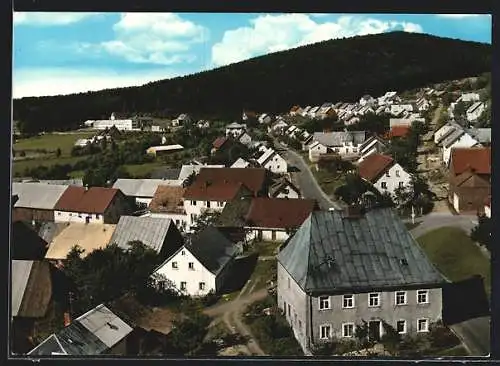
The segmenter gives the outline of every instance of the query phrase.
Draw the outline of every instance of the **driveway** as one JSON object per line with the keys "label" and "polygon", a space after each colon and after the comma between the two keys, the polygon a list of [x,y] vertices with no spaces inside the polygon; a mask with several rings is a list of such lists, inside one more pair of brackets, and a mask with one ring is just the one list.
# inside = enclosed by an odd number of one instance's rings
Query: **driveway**
{"label": "driveway", "polygon": [[451,328],[456,335],[461,339],[471,356],[486,356],[490,354],[490,317],[488,316],[468,320],[457,324],[451,325]]}
{"label": "driveway", "polygon": [[275,141],[275,148],[282,150],[282,155],[289,165],[296,167],[299,171],[291,173],[295,182],[299,187],[304,198],[315,199],[322,210],[328,210],[330,207],[338,210],[342,209],[342,205],[338,202],[331,200],[323,191],[318,184],[308,165],[300,155]]}

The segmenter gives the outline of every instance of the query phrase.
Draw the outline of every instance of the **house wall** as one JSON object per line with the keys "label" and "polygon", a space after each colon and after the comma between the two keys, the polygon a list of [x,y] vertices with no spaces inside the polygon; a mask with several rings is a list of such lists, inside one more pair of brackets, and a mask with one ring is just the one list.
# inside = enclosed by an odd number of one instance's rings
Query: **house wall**
{"label": "house wall", "polygon": [[[207,269],[194,257],[190,251],[184,247],[159,268],[154,272],[164,276],[170,280],[180,292],[181,282],[186,282],[186,289],[185,294],[191,296],[202,296],[208,294],[211,290],[215,292],[216,290],[216,276]],[[199,290],[199,282],[205,282],[205,290]],[[172,262],[177,262],[178,269],[172,268]],[[194,263],[194,270],[189,269],[189,262]]]}
{"label": "house wall", "polygon": [[[354,303],[355,307],[351,309],[343,309],[343,295],[330,296],[330,303],[331,309],[327,310],[319,310],[319,297],[312,297],[312,320],[313,342],[318,342],[320,337],[320,326],[326,324],[331,325],[332,333],[333,337],[343,338],[342,331],[342,323],[348,323],[361,324],[363,320],[367,321],[372,320],[383,320],[395,328],[397,320],[406,320],[406,329],[407,333],[417,333],[417,319],[424,318],[429,319],[429,324],[440,320],[442,316],[442,291],[441,288],[429,289],[428,296],[429,304],[417,304],[417,290],[407,290],[407,305],[395,305],[395,292],[380,292],[380,307],[369,307],[368,293],[360,293],[354,294]],[[404,291],[403,287],[400,291]]]}
{"label": "house wall", "polygon": [[[410,174],[405,171],[397,162],[386,172],[389,174],[385,174],[381,177],[373,184],[376,189],[381,193],[388,192],[392,195],[394,195],[395,190],[399,187],[399,183],[402,181],[404,186],[408,186],[411,182],[411,178]],[[385,182],[387,186],[387,190],[382,188],[382,182]],[[399,171],[399,177],[396,175]]]}
{"label": "house wall", "polygon": [[471,113],[469,112],[465,113],[467,114],[467,120],[470,121],[474,121],[478,119],[483,112],[485,108],[484,104],[482,104]]}
{"label": "house wall", "polygon": [[243,144],[243,145],[247,145],[251,143],[252,142],[252,138],[246,133],[239,138],[239,142]]}
{"label": "house wall", "polygon": [[173,220],[179,230],[183,231],[186,229],[188,222],[188,216],[185,214],[171,213],[165,212],[167,213],[155,213],[151,212],[143,216],[158,218],[167,218]]}
{"label": "house wall", "polygon": [[434,134],[434,141],[437,145],[438,144],[443,136],[447,134],[450,130],[455,128],[449,125],[446,125],[442,127]]}
{"label": "house wall", "polygon": [[[258,240],[273,241],[283,241],[283,242],[287,240],[289,236],[284,229],[269,230],[263,229],[251,229],[250,227],[251,232],[248,237],[254,238]],[[273,230],[275,234],[275,238],[273,240]]]}
{"label": "house wall", "polygon": [[280,155],[276,154],[274,154],[270,160],[264,164],[264,167],[274,173],[281,174],[283,174],[287,172],[287,162]]}
{"label": "house wall", "polygon": [[446,148],[443,148],[443,162],[444,162],[446,166],[448,166],[451,154],[451,149],[454,148],[467,148],[475,146],[478,142],[468,134],[464,133],[457,141],[450,146]]}
{"label": "house wall", "polygon": [[450,187],[450,201],[455,209],[459,213],[469,213],[474,214],[483,212],[485,199],[491,194],[491,187]]}
{"label": "house wall", "polygon": [[55,222],[59,223],[60,222],[70,222],[85,223],[88,216],[90,218],[88,223],[93,223],[104,224],[104,216],[101,214],[94,214],[79,212],[59,211],[55,211]]}
{"label": "house wall", "polygon": [[[184,208],[186,213],[187,219],[187,229],[190,230],[190,226],[192,226],[196,220],[196,218],[202,214],[207,208],[207,201],[195,200],[194,201],[195,204],[193,205],[191,200],[185,199],[184,202]],[[221,213],[225,205],[227,203],[223,201],[217,202],[219,201],[210,201],[210,209]]]}
{"label": "house wall", "polygon": [[[278,306],[285,315],[286,319],[292,328],[295,337],[304,351],[308,348],[308,340],[310,333],[309,322],[308,320],[310,316],[308,298],[306,294],[278,261],[277,266],[277,302]],[[290,306],[290,312],[288,312],[288,306]]]}
{"label": "house wall", "polygon": [[104,213],[104,224],[117,224],[121,216],[127,214],[132,213],[131,201],[127,197],[120,193],[117,193]]}
{"label": "house wall", "polygon": [[[276,196],[273,197],[278,198],[283,198],[296,199],[300,198],[300,194],[296,191],[293,189],[289,187],[286,187],[285,190],[280,191]],[[286,191],[287,189],[288,191],[288,192]]]}
{"label": "house wall", "polygon": [[131,131],[138,128],[138,124],[136,121],[130,120],[97,120],[99,121],[94,121],[93,125],[93,129],[104,130],[107,128],[109,129],[114,126],[119,130],[130,131]]}
{"label": "house wall", "polygon": [[315,162],[318,158],[320,154],[326,154],[328,149],[327,148],[327,147],[321,144],[318,145],[313,147],[314,148],[309,148],[309,159],[311,162]]}
{"label": "house wall", "polygon": [[245,130],[244,128],[226,128],[226,136],[232,135],[232,136],[236,138],[238,136],[242,134]]}
{"label": "house wall", "polygon": [[54,210],[44,210],[27,208],[15,207],[12,212],[12,218],[18,220],[29,222],[33,221],[40,222],[54,222]]}
{"label": "house wall", "polygon": [[485,205],[484,208],[484,214],[487,216],[485,217],[491,218],[491,208],[489,206]]}

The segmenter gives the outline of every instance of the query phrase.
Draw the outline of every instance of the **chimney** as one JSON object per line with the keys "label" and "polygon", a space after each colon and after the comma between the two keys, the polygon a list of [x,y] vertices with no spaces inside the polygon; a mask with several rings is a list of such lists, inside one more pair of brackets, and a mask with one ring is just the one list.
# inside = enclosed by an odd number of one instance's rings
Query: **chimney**
{"label": "chimney", "polygon": [[69,312],[65,312],[64,315],[64,326],[66,327],[70,325],[71,323],[71,316]]}

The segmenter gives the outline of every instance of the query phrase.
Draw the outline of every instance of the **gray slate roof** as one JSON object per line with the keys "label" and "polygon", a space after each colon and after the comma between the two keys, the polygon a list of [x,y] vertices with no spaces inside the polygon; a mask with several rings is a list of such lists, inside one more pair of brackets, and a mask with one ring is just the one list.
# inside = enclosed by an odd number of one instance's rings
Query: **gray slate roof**
{"label": "gray slate roof", "polygon": [[321,132],[315,132],[313,135],[313,140],[319,142],[324,145],[328,147],[338,146],[342,146],[344,141],[352,141],[356,145],[362,144],[366,139],[366,135],[367,135],[365,131],[350,131],[348,132],[343,131],[339,132],[329,132],[325,133]]}
{"label": "gray slate roof", "polygon": [[191,243],[186,245],[186,247],[209,271],[215,275],[217,275],[236,254],[237,250],[237,246],[218,230],[214,227],[207,227],[191,239]]}
{"label": "gray slate roof", "polygon": [[181,168],[159,168],[157,169],[151,173],[151,178],[154,179],[160,179],[175,180],[179,179],[179,175],[181,171]]}
{"label": "gray slate roof", "polygon": [[28,353],[29,356],[50,356],[54,352],[70,355],[82,356],[91,355],[98,355],[103,353],[114,346],[129,334],[133,329],[105,306],[101,304],[78,318],[70,325],[64,328],[56,334],[52,334],[35,348]]}
{"label": "gray slate roof", "polygon": [[[278,260],[285,269],[304,291],[322,293],[347,291],[352,292],[396,286],[425,285],[441,284],[445,282],[444,277],[434,268],[395,212],[389,208],[371,210],[361,218],[356,219],[343,217],[341,211],[319,211],[313,212],[289,241],[285,248],[278,255]],[[328,267],[328,258],[333,259],[333,264]],[[404,258],[408,265],[401,262]]]}
{"label": "gray slate roof", "polygon": [[31,271],[33,261],[25,260],[12,260],[11,265],[12,276],[11,277],[12,283],[11,302],[12,316],[17,316],[20,308]]}
{"label": "gray slate roof", "polygon": [[113,185],[113,188],[121,190],[124,194],[128,196],[139,197],[145,197],[152,198],[157,189],[159,185],[181,185],[181,182],[177,180],[153,179],[117,179]]}
{"label": "gray slate roof", "polygon": [[45,223],[42,223],[38,231],[38,235],[45,241],[50,244],[56,236],[65,228],[70,224],[68,223],[43,222]]}
{"label": "gray slate roof", "polygon": [[478,142],[483,143],[491,143],[491,128],[470,128],[472,129],[467,129],[466,131],[471,137],[475,138]]}
{"label": "gray slate roof", "polygon": [[30,208],[37,209],[53,210],[57,202],[64,192],[69,187],[66,185],[57,185],[41,183],[20,183],[14,182],[12,185],[12,195],[18,195],[19,198],[14,207]]}
{"label": "gray slate roof", "polygon": [[466,132],[462,129],[457,128],[447,136],[441,143],[441,145],[445,148],[446,148],[452,144],[464,134]]}
{"label": "gray slate roof", "polygon": [[111,244],[116,243],[121,249],[128,249],[129,247],[128,243],[131,241],[140,241],[147,246],[156,251],[160,252],[164,244],[168,232],[172,224],[172,220],[167,218],[151,217],[121,216],[109,243]]}

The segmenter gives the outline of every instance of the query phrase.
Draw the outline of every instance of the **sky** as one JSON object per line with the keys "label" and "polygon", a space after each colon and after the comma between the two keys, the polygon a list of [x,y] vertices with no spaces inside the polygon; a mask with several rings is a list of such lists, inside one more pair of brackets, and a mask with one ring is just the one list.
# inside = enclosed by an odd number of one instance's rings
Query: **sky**
{"label": "sky", "polygon": [[141,85],[153,81],[196,73],[263,55],[325,40],[399,30],[423,33],[471,41],[491,43],[492,21],[490,15],[463,14],[332,14],[196,13],[25,13],[15,12],[13,36],[13,98],[77,93],[112,88]]}

